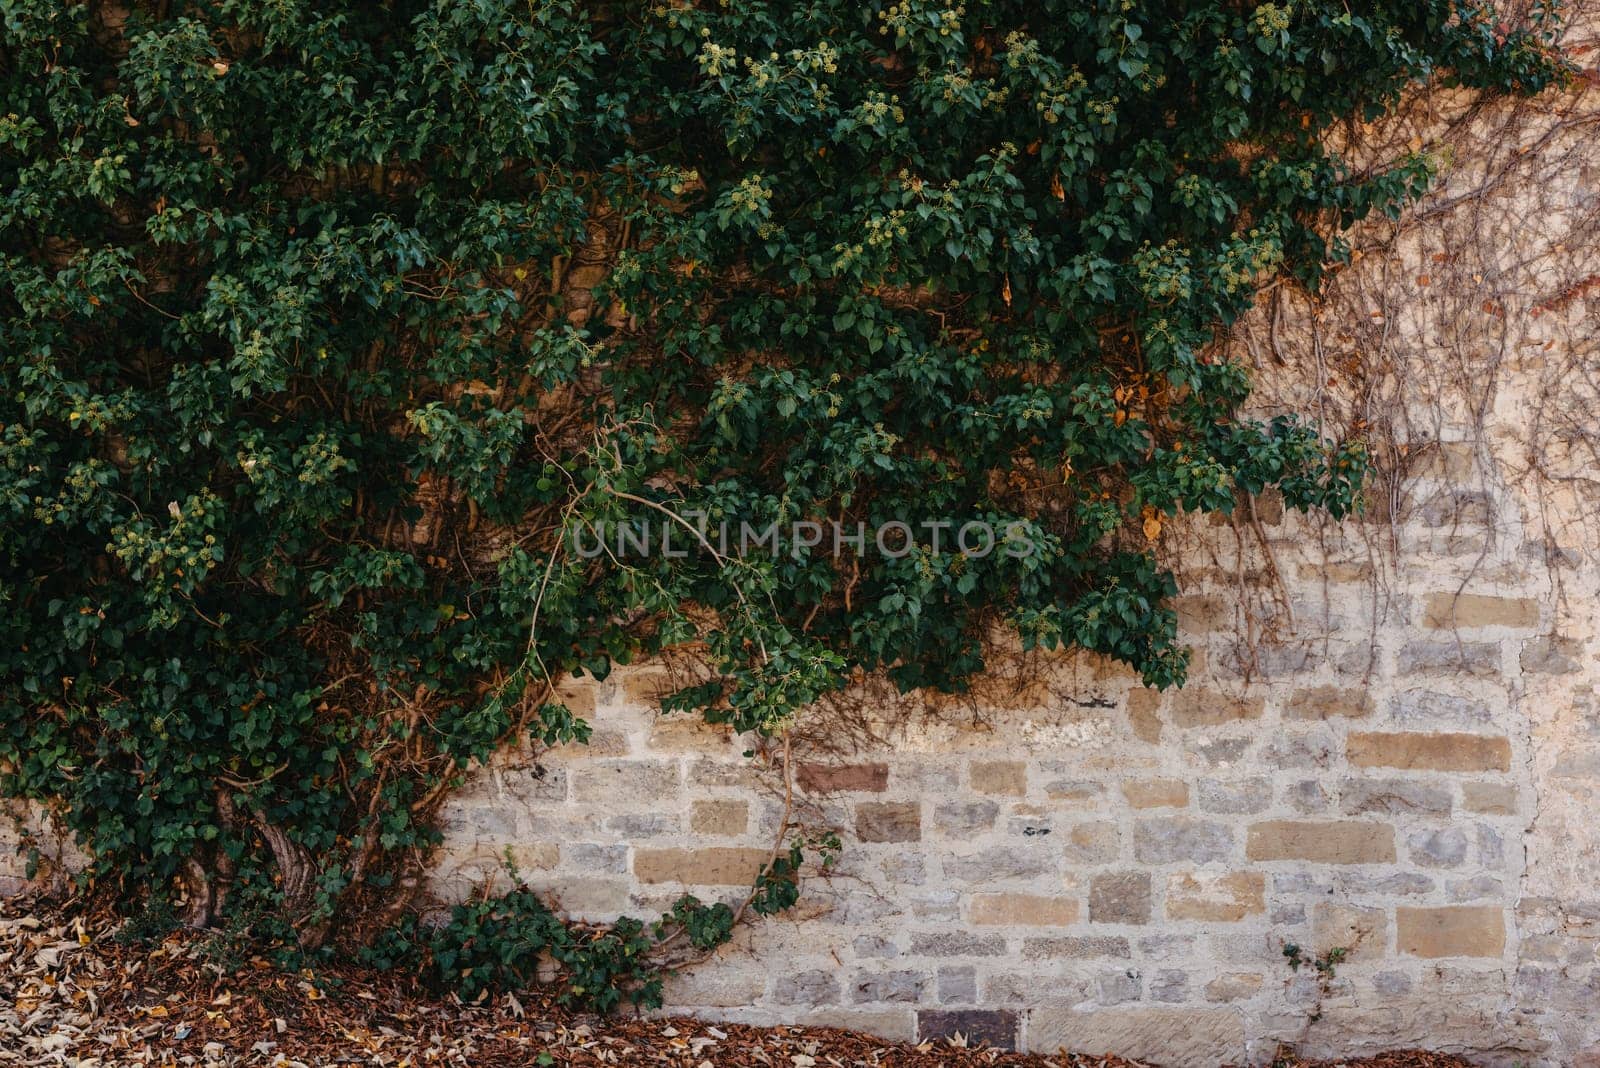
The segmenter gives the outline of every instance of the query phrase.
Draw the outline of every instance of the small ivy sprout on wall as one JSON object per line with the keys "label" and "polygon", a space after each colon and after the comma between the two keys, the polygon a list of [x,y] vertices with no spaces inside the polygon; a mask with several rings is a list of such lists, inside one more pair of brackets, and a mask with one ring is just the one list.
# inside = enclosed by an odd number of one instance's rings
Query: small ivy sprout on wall
{"label": "small ivy sprout on wall", "polygon": [[1336,977],[1337,966],[1345,960],[1349,952],[1348,947],[1333,947],[1318,955],[1308,957],[1297,943],[1286,943],[1281,951],[1292,973],[1298,973],[1303,964],[1314,969],[1316,977],[1317,998],[1315,1006],[1308,1015],[1308,1025],[1322,1019],[1321,1003],[1323,999],[1330,995],[1332,980]]}

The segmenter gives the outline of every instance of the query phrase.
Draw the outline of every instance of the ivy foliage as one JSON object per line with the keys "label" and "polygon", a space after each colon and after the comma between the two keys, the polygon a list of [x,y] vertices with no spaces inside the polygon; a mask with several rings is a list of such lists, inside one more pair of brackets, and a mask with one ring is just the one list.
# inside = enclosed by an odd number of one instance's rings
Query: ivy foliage
{"label": "ivy foliage", "polygon": [[[543,968],[554,970],[557,1002],[606,1013],[626,1004],[642,1008],[661,1007],[666,957],[677,963],[712,952],[730,939],[739,915],[726,903],[705,904],[690,894],[681,897],[652,925],[625,916],[606,928],[566,923],[534,892],[519,884],[509,891],[454,906],[447,921],[429,926],[408,915],[359,949],[362,961],[381,970],[404,969],[423,976],[436,991],[452,991],[471,1001],[488,993],[536,986]],[[747,907],[758,916],[771,916],[790,907],[798,900],[800,867],[806,856],[798,838],[774,856],[758,877]],[[824,869],[832,867],[836,856],[837,839],[816,842]]]}
{"label": "ivy foliage", "polygon": [[[1487,2],[940,0],[624,4],[529,0],[0,0],[0,788],[54,805],[95,857],[90,878],[126,893],[181,882],[203,920],[264,900],[312,947],[357,902],[390,895],[436,839],[428,817],[468,768],[510,741],[581,742],[588,734],[555,685],[667,647],[698,642],[714,673],[668,706],[771,736],[859,670],[887,672],[901,686],[958,689],[984,666],[984,636],[1003,623],[1030,646],[1078,646],[1127,662],[1154,686],[1180,683],[1186,667],[1157,554],[1163,521],[1275,488],[1290,506],[1342,515],[1356,504],[1365,453],[1299,418],[1242,419],[1250,381],[1210,345],[1270,278],[1312,285],[1346,254],[1339,230],[1419,195],[1435,166],[1425,154],[1358,171],[1328,146],[1333,124],[1378,116],[1424,78],[1496,92],[1533,92],[1561,77],[1548,11],[1512,26]],[[836,554],[831,543],[739,556],[694,533],[722,522],[911,524],[911,552]],[[586,555],[566,535],[633,522],[683,534],[676,553]],[[951,552],[954,527],[987,521],[1032,552]]]}

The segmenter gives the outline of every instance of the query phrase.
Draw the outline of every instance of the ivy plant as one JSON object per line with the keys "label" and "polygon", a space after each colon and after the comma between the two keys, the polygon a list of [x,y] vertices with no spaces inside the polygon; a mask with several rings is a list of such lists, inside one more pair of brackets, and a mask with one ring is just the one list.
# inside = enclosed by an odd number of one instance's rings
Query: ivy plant
{"label": "ivy plant", "polygon": [[[429,817],[468,770],[508,742],[582,742],[588,729],[560,700],[562,682],[671,647],[695,646],[711,671],[667,705],[773,739],[859,672],[884,672],[903,688],[960,689],[985,666],[985,636],[1007,626],[1024,645],[1092,649],[1167,687],[1186,672],[1159,552],[1163,525],[1179,513],[1228,512],[1242,496],[1276,489],[1290,507],[1342,516],[1356,506],[1366,453],[1302,417],[1242,418],[1251,382],[1213,343],[1270,280],[1312,287],[1347,255],[1339,233],[1373,212],[1395,213],[1426,188],[1436,164],[1423,153],[1362,170],[1330,148],[1334,124],[1378,118],[1421,81],[1528,94],[1562,77],[1550,9],[1514,21],[1492,4],[1459,0],[1035,0],[586,3],[579,0],[0,0],[0,789],[54,808],[94,858],[85,878],[123,897],[183,889],[193,922],[217,922],[251,901],[284,923],[262,933],[314,949],[394,897],[437,838]],[[477,940],[433,950],[480,981],[525,962],[479,956]],[[802,532],[772,552],[726,544],[728,524]],[[724,915],[680,916],[695,946],[724,936]],[[995,552],[963,551],[955,536],[969,524],[1000,533]],[[792,881],[757,887],[763,911],[793,901]],[[617,551],[616,530],[654,537],[658,552]],[[460,922],[521,929],[488,905]],[[898,524],[891,552],[870,534]],[[644,928],[615,934],[625,956]]]}

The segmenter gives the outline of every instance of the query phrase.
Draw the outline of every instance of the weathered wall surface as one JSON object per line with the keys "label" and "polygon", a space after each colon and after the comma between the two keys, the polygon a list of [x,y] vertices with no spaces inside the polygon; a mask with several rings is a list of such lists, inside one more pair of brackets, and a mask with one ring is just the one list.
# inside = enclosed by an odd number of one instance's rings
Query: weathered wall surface
{"label": "weathered wall surface", "polygon": [[[1505,1065],[1600,1064],[1600,361],[1600,93],[1586,76],[1568,95],[1478,109],[1435,93],[1354,154],[1407,144],[1439,151],[1442,186],[1407,218],[1362,231],[1359,257],[1316,303],[1279,286],[1228,343],[1276,403],[1369,436],[1382,462],[1368,514],[1344,525],[1273,509],[1162,534],[1186,589],[1179,608],[1197,663],[1188,688],[1162,696],[1101,662],[1038,657],[1011,665],[970,699],[920,703],[863,691],[852,708],[823,711],[797,741],[795,818],[804,828],[840,830],[845,847],[837,872],[807,881],[800,909],[742,928],[734,943],[669,985],[671,1006],[727,1020],[855,1025],[898,1039],[954,1031],[1037,1050],[1112,1050],[1169,1064],[1265,1063],[1280,1041],[1329,1055],[1408,1044],[1465,1052]],[[592,745],[502,758],[448,804],[435,887],[454,895],[503,876],[505,858],[574,913],[597,920],[664,909],[681,892],[737,900],[768,853],[784,810],[782,775],[743,755],[750,742],[653,709],[664,674],[650,666],[573,688],[572,706],[595,726]],[[1593,73],[1593,2],[1570,35],[1574,58]],[[1310,958],[1344,950],[1331,979],[1286,961],[1286,944]]]}
{"label": "weathered wall surface", "polygon": [[[671,1005],[729,1020],[850,1024],[899,1038],[955,1030],[1036,1050],[1112,1050],[1178,1065],[1267,1060],[1280,1040],[1325,1053],[1414,1044],[1477,1054],[1494,1063],[1600,1063],[1600,724],[1597,604],[1600,360],[1596,360],[1600,96],[1587,81],[1529,106],[1471,109],[1440,92],[1371,141],[1436,149],[1446,171],[1441,187],[1411,216],[1361,233],[1359,258],[1316,303],[1279,287],[1229,344],[1280,402],[1369,435],[1384,465],[1367,516],[1342,525],[1273,510],[1165,535],[1186,584],[1180,612],[1199,667],[1187,689],[1161,696],[1104,664],[1034,658],[972,700],[918,706],[865,696],[849,721],[850,736],[870,739],[852,753],[796,752],[800,822],[842,831],[846,848],[837,874],[808,882],[798,915],[752,925],[714,959],[671,983]],[[651,709],[663,677],[645,667],[576,690],[576,705],[596,726],[592,746],[503,761],[449,805],[439,885],[459,891],[495,873],[507,848],[529,881],[592,919],[662,908],[681,891],[736,899],[766,855],[782,811],[781,776],[740,755],[748,743]],[[1288,966],[1284,945],[1346,952],[1331,978]],[[1571,40],[1578,63],[1593,69],[1591,15],[1582,14]]]}

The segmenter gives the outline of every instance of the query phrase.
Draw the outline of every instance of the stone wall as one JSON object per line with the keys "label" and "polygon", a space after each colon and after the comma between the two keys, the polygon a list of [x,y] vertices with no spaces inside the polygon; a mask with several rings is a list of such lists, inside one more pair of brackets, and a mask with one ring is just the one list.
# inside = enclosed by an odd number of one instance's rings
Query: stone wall
{"label": "stone wall", "polygon": [[[806,827],[838,829],[846,844],[836,873],[807,881],[798,913],[744,928],[733,945],[668,986],[671,1006],[725,1020],[856,1025],[897,1039],[960,1032],[1033,1050],[1112,1050],[1173,1065],[1269,1060],[1279,1041],[1324,1054],[1412,1044],[1473,1053],[1493,1063],[1600,1063],[1600,889],[1600,728],[1595,515],[1600,463],[1590,435],[1600,400],[1595,343],[1600,109],[1592,86],[1594,12],[1581,10],[1569,43],[1587,72],[1568,94],[1477,110],[1441,91],[1350,149],[1359,158],[1398,144],[1432,148],[1447,169],[1441,187],[1408,217],[1360,233],[1358,258],[1317,302],[1279,286],[1228,344],[1255,365],[1266,404],[1292,407],[1370,436],[1382,465],[1366,516],[1342,525],[1272,507],[1162,535],[1184,581],[1180,619],[1198,666],[1188,688],[1159,695],[1109,665],[1082,658],[1028,658],[963,700],[901,701],[865,688],[850,710],[819,711],[811,738],[857,738],[845,753],[797,743],[798,818]],[[653,710],[662,670],[648,666],[573,687],[573,704],[596,728],[590,747],[506,757],[450,803],[436,884],[450,894],[495,877],[507,849],[529,883],[594,920],[664,908],[680,892],[735,899],[766,857],[783,808],[781,775],[742,754],[749,742]],[[1330,975],[1310,961],[1343,950]]]}
{"label": "stone wall", "polygon": [[[836,876],[808,882],[801,915],[757,924],[732,947],[671,984],[672,1004],[736,1021],[841,1023],[903,1038],[956,1029],[1037,1050],[1113,1050],[1175,1064],[1269,1055],[1279,1039],[1333,1049],[1412,1042],[1452,1048],[1538,1050],[1544,1024],[1517,1018],[1513,991],[1534,934],[1518,911],[1527,870],[1522,839],[1537,815],[1533,740],[1517,699],[1523,674],[1572,669],[1541,628],[1549,618],[1524,569],[1457,599],[1448,575],[1436,569],[1374,621],[1361,568],[1351,566],[1323,601],[1305,603],[1299,630],[1318,625],[1318,639],[1258,648],[1260,681],[1245,682],[1223,597],[1186,595],[1183,618],[1211,664],[1187,689],[1164,697],[1083,665],[1057,664],[1075,696],[1069,701],[926,711],[882,750],[797,765],[804,822],[844,830],[846,848]],[[458,894],[495,873],[508,846],[527,880],[591,919],[664,908],[684,888],[708,898],[739,896],[765,858],[781,809],[779,778],[742,757],[740,741],[651,711],[650,696],[661,680],[646,670],[585,689],[597,735],[592,747],[492,768],[446,812],[450,849],[438,878]],[[1314,957],[1338,946],[1347,953],[1330,982],[1285,962],[1286,942]],[[1369,671],[1367,629],[1376,621],[1378,664]],[[1273,533],[1292,545],[1296,527],[1285,517]]]}
{"label": "stone wall", "polygon": [[[899,699],[866,685],[845,707],[809,712],[794,754],[797,822],[845,839],[838,870],[808,878],[796,911],[742,927],[730,947],[668,984],[670,1006],[722,1020],[853,1025],[895,1038],[961,1033],[1034,1050],[1111,1050],[1168,1064],[1267,1063],[1280,1041],[1323,1055],[1413,1044],[1473,1054],[1494,1064],[1600,1065],[1600,618],[1600,139],[1600,96],[1594,75],[1596,0],[1578,6],[1568,45],[1584,72],[1569,93],[1480,109],[1441,91],[1349,147],[1358,160],[1406,146],[1434,149],[1446,169],[1441,186],[1410,215],[1357,234],[1358,256],[1315,302],[1280,285],[1228,342],[1233,356],[1254,364],[1263,405],[1311,413],[1372,440],[1380,465],[1367,514],[1344,524],[1285,513],[1269,499],[1233,518],[1165,531],[1163,548],[1182,576],[1181,623],[1197,665],[1186,689],[1159,695],[1111,665],[1083,657],[1010,658],[967,699]],[[447,804],[433,887],[447,897],[505,878],[505,859],[574,914],[598,920],[665,909],[681,892],[735,900],[767,856],[784,811],[783,776],[743,740],[654,708],[666,671],[655,664],[572,686],[571,705],[595,727],[590,746],[504,755]],[[0,891],[21,877],[6,849]],[[1313,962],[1337,948],[1343,956],[1326,975]]]}

